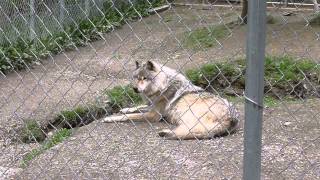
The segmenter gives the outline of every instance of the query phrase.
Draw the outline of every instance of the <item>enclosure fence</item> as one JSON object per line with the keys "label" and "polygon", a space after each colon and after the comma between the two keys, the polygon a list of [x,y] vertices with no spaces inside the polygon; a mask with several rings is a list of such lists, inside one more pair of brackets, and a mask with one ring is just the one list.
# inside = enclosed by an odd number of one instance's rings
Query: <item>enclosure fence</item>
{"label": "enclosure fence", "polygon": [[0,19],[1,27],[1,42],[8,41],[12,42],[16,41],[18,37],[29,39],[40,38],[46,37],[55,33],[62,31],[65,26],[75,26],[83,19],[99,15],[102,15],[101,9],[103,8],[103,0],[88,1],[82,0],[52,0],[48,1],[38,0],[24,1],[16,0],[12,1],[6,0],[1,2],[1,21]]}
{"label": "enclosure fence", "polygon": [[[99,0],[1,0],[0,6],[0,179],[282,179],[318,179],[320,175],[320,98],[320,15],[317,1],[285,1],[273,4],[263,0],[235,1]],[[141,63],[151,61],[173,68],[178,74],[161,66],[160,71],[168,71],[167,81],[179,87],[180,72],[193,84],[202,88],[185,93],[198,94],[192,104],[182,97],[182,102],[188,106],[185,112],[179,112],[181,119],[186,116],[199,119],[197,124],[187,130],[191,133],[195,127],[202,127],[208,113],[218,117],[213,108],[220,102],[231,102],[238,112],[239,128],[233,133],[208,139],[195,136],[189,140],[178,139],[170,140],[159,136],[162,129],[175,130],[174,126],[166,121],[153,123],[149,121],[137,122],[131,120],[107,123],[103,121],[106,117],[126,114],[130,111],[141,112],[156,105],[156,101],[141,98],[133,89],[136,61]],[[202,90],[209,92],[219,99],[214,103],[195,109],[193,105],[204,98]],[[146,78],[156,89],[165,82]],[[196,112],[202,108],[207,108],[209,112],[197,117]],[[243,6],[248,3],[247,14]],[[169,103],[172,97],[165,97]],[[174,89],[174,94],[182,89]],[[166,91],[156,94],[162,96]]]}

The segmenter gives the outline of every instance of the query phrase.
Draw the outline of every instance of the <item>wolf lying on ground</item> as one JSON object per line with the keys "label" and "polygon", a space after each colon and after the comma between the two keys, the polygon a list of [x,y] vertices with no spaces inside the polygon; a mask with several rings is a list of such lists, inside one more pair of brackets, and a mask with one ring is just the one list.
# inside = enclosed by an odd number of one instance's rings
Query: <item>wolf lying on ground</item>
{"label": "wolf lying on ground", "polygon": [[136,61],[136,69],[133,73],[133,89],[138,93],[140,93],[149,104],[148,109],[138,113],[129,113],[124,111],[131,111],[132,109],[122,110],[126,114],[115,116],[110,116],[103,119],[103,122],[114,122],[135,121],[139,121],[143,120],[153,122],[160,121],[162,118],[171,123],[178,126],[172,130],[168,129],[161,130],[158,135],[169,139],[205,139],[234,132],[237,128],[238,124],[238,113],[234,106],[225,99],[205,91],[201,88],[192,84],[185,76],[170,68],[152,61],[149,61],[141,65]]}

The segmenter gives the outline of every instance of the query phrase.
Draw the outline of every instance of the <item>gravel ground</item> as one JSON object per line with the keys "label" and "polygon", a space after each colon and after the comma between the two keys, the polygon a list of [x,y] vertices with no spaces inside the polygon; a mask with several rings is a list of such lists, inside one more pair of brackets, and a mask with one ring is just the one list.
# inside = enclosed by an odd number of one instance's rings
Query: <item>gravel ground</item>
{"label": "gravel ground", "polygon": [[[113,32],[106,34],[104,40],[93,42],[89,46],[80,48],[75,51],[67,52],[49,58],[41,64],[27,70],[0,76],[0,179],[8,178],[16,174],[19,179],[46,178],[88,178],[92,177],[103,178],[166,178],[189,178],[240,179],[242,171],[242,130],[232,136],[204,141],[166,141],[157,137],[156,133],[164,124],[156,124],[152,126],[145,124],[103,124],[98,121],[81,128],[66,142],[53,148],[38,158],[25,170],[18,168],[22,156],[39,145],[35,144],[21,144],[11,141],[10,137],[14,132],[13,130],[23,125],[25,119],[35,119],[45,125],[55,114],[64,109],[91,101],[104,89],[129,82],[130,71],[134,66],[134,60],[144,61],[149,59],[156,60],[175,68],[183,70],[209,62],[228,59],[232,60],[245,54],[245,25],[234,28],[231,35],[221,40],[220,45],[204,51],[195,52],[181,48],[177,37],[189,29],[234,20],[240,12],[234,9],[199,10],[182,7],[175,7],[158,15],[154,15],[139,21],[128,24]],[[316,179],[320,174],[318,153],[319,155],[319,98],[308,102],[300,101],[294,104],[267,109],[265,113],[263,159],[263,177],[268,180],[277,177],[285,179],[299,178]],[[268,25],[267,48],[268,55],[280,55],[286,53],[293,56],[310,58],[320,62],[319,37],[320,27],[306,26],[305,18],[311,13],[299,12],[287,17],[281,16],[281,10],[272,13],[279,18],[277,23]]]}
{"label": "gravel ground", "polygon": [[[46,179],[88,179],[94,178],[101,179],[226,179],[241,179],[242,175],[243,141],[243,124],[238,132],[232,135],[208,140],[171,141],[163,139],[157,136],[156,132],[169,126],[165,123],[156,123],[151,125],[146,123],[103,123],[96,121],[89,125],[81,128],[67,141],[51,149],[37,159],[18,175],[24,179],[33,179],[37,178]],[[316,109],[320,104],[320,100],[316,99],[305,102],[303,106],[299,103],[285,103],[281,106],[266,109],[264,113],[264,124],[262,158],[262,179],[317,179],[320,173],[319,154],[320,143],[319,135],[320,131],[319,114]],[[243,106],[239,105],[238,109],[243,110]],[[240,118],[243,119],[243,113]],[[290,116],[295,118],[288,118]]]}

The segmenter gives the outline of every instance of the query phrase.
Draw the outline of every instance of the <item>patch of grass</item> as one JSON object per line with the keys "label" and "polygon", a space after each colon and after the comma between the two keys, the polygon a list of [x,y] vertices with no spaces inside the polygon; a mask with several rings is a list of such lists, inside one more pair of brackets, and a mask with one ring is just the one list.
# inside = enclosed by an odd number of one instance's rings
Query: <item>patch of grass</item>
{"label": "patch of grass", "polygon": [[62,128],[66,128],[71,129],[69,128],[79,127],[88,124],[96,119],[100,118],[106,114],[107,113],[105,109],[103,107],[99,107],[95,105],[87,105],[86,107],[80,106],[70,110],[66,110],[62,111],[54,118],[53,122],[49,125],[48,129],[54,129],[54,128],[58,129]]}
{"label": "patch of grass", "polygon": [[182,42],[185,47],[190,49],[197,50],[204,50],[208,48],[213,47],[217,44],[217,41],[229,35],[229,31],[228,30],[225,26],[221,25],[217,26],[204,27],[193,30],[194,31],[184,33]]}
{"label": "patch of grass", "polygon": [[[149,14],[147,9],[158,6],[166,1],[161,0],[156,0],[151,2],[139,0],[132,4],[120,0],[115,9],[113,1],[106,1],[101,9],[104,15],[89,17],[90,19],[80,17],[81,21],[76,22],[72,25],[68,25],[59,31],[46,36],[40,36],[35,40],[31,40],[26,34],[26,37],[19,36],[16,41],[8,40],[7,42],[3,42],[0,46],[0,72],[4,73],[8,73],[14,70],[19,70],[24,69],[38,63],[42,59],[54,54],[57,54],[67,50],[71,50],[81,46],[86,46],[89,42],[97,40],[102,38],[103,34],[111,31],[121,26],[131,20],[150,15]],[[42,32],[47,33],[45,28],[40,28],[40,25],[36,27],[41,32],[37,32],[38,35],[44,34]],[[6,31],[11,34],[16,31],[12,30],[12,26],[8,26]],[[21,27],[21,31],[25,29]],[[71,3],[76,2],[72,0]],[[2,33],[6,35],[6,32]]]}
{"label": "patch of grass", "polygon": [[311,75],[314,74],[319,77],[320,72],[319,71],[319,65],[314,62],[307,59],[301,59],[297,60],[292,57],[286,56],[282,56],[284,57],[267,57],[265,61],[265,76],[268,81],[272,83],[276,83],[280,85],[280,83],[290,83],[295,84],[305,78],[305,76]]}
{"label": "patch of grass", "polygon": [[274,107],[278,105],[279,104],[279,100],[271,96],[265,96],[264,99],[264,106],[267,107]]}
{"label": "patch of grass", "polygon": [[311,18],[309,22],[310,22],[311,25],[320,25],[320,13],[315,14],[312,18]]}
{"label": "patch of grass", "polygon": [[27,166],[28,166],[28,165],[30,162],[31,161],[38,156],[44,152],[43,150],[39,149],[33,149],[32,151],[26,154],[23,158],[21,165],[23,168]]}
{"label": "patch of grass", "polygon": [[242,96],[224,96],[228,101],[236,104],[240,102],[243,102],[244,101],[244,97]]}
{"label": "patch of grass", "polygon": [[58,130],[55,134],[46,141],[43,145],[43,149],[45,150],[49,149],[54,146],[60,143],[66,139],[71,136],[72,132],[70,129],[63,128],[63,129]]}
{"label": "patch of grass", "polygon": [[269,107],[276,107],[282,104],[283,103],[287,104],[290,103],[298,102],[299,100],[299,99],[291,97],[292,96],[287,96],[281,97],[281,99],[273,97],[274,96],[265,96],[264,99],[264,106]]}
{"label": "patch of grass", "polygon": [[38,142],[42,142],[46,137],[45,133],[44,132],[38,123],[34,120],[27,120],[26,124],[25,125],[19,132],[20,140],[25,143]]}
{"label": "patch of grass", "polygon": [[206,64],[197,69],[186,70],[186,76],[196,85],[200,86],[204,88],[208,88],[208,86],[212,86],[219,89],[224,88],[230,85],[230,83],[235,83],[239,84],[240,87],[244,86],[244,77],[243,77],[245,65],[244,67],[244,61],[242,60],[238,60],[240,61],[232,62],[218,63],[210,64]]}
{"label": "patch of grass", "polygon": [[[267,57],[265,61],[265,79],[268,83],[265,84],[265,92],[272,94],[271,90],[275,90],[284,95],[296,95],[300,93],[307,94],[313,89],[305,90],[302,82],[305,81],[311,82],[315,87],[319,86],[320,78],[320,70],[319,64],[307,59],[297,59],[287,56],[283,56],[279,57]],[[207,64],[198,69],[187,70],[186,75],[194,84],[202,87],[208,90],[211,88],[222,91],[228,87],[239,91],[243,91],[245,84],[245,60],[241,59],[233,62]]]}
{"label": "patch of grass", "polygon": [[269,14],[268,14],[266,18],[267,25],[268,24],[276,24],[278,22],[277,18]]}
{"label": "patch of grass", "polygon": [[85,115],[86,117],[89,112],[89,109],[84,107],[79,106],[72,110],[67,110],[61,111],[59,115],[56,117],[54,121],[55,121],[54,125],[57,129],[57,127],[62,127],[67,128],[67,127],[71,128],[75,127],[83,121],[84,121]]}
{"label": "patch of grass", "polygon": [[[297,99],[292,98],[288,96],[284,97],[281,99],[276,98],[272,96],[267,96],[269,95],[265,96],[264,97],[264,107],[276,107],[280,105],[282,103],[280,102],[288,103],[297,101]],[[233,103],[245,102],[243,101],[245,100],[243,96],[226,96],[227,100]]]}
{"label": "patch of grass", "polygon": [[38,148],[33,150],[25,155],[23,158],[22,163],[22,167],[26,167],[30,162],[31,161],[40,155],[45,151],[64,141],[66,139],[71,136],[72,132],[70,129],[60,129],[47,140]]}
{"label": "patch of grass", "polygon": [[108,104],[101,105],[103,104],[98,105],[98,102],[93,104],[87,104],[84,108],[83,106],[79,106],[73,109],[61,111],[53,120],[46,125],[46,127],[41,128],[35,120],[28,120],[24,127],[19,130],[19,139],[25,143],[38,142],[38,143],[42,142],[47,138],[46,134],[54,129],[69,129],[86,125],[97,119],[101,118],[107,114],[112,112],[111,106],[110,108]]}
{"label": "patch of grass", "polygon": [[120,109],[126,107],[130,107],[142,104],[143,100],[141,96],[139,94],[135,93],[131,86],[115,86],[115,87],[109,90],[106,90],[105,93],[110,101],[110,105],[115,109]]}

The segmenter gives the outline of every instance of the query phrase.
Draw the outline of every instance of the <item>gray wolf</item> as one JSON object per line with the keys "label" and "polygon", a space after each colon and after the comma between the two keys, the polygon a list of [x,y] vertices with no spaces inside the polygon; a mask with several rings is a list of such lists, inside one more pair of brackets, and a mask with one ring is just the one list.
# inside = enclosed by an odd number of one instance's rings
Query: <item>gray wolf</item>
{"label": "gray wolf", "polygon": [[[154,122],[164,119],[177,126],[173,129],[164,129],[159,132],[159,136],[169,139],[183,140],[190,139],[206,139],[234,132],[238,126],[238,113],[235,107],[225,99],[205,91],[201,88],[192,84],[184,75],[175,70],[153,61],[148,61],[143,64],[136,62],[136,68],[133,74],[133,81],[132,85],[134,90],[138,93],[140,93],[148,104],[147,109],[146,107],[132,108],[122,110],[123,115],[111,116],[104,118],[103,122],[145,121]],[[136,113],[136,111],[141,111]]]}

